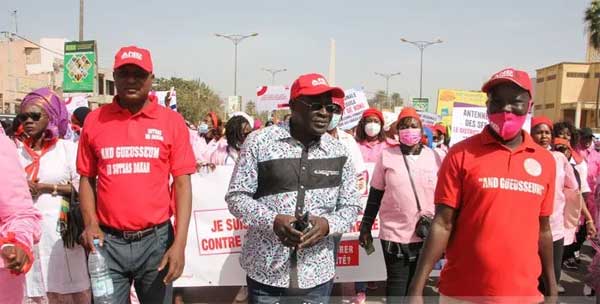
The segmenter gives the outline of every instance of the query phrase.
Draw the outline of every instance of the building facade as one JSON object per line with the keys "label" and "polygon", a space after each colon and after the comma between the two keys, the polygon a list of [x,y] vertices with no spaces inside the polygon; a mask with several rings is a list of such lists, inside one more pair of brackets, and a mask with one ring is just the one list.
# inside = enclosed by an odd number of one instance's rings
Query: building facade
{"label": "building facade", "polygon": [[575,62],[564,62],[536,70],[534,102],[534,115],[544,115],[555,121],[568,121],[574,123],[576,127],[583,127],[598,128],[596,111],[600,100],[600,62],[579,63]]}

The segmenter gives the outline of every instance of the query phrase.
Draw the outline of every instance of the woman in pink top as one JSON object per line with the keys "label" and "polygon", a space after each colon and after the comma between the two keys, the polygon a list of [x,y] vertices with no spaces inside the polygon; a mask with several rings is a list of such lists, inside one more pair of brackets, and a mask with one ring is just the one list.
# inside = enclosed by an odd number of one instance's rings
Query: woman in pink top
{"label": "woman in pink top", "polygon": [[437,181],[437,173],[441,164],[441,160],[433,150],[421,144],[422,126],[418,113],[412,108],[404,108],[398,118],[398,129],[400,145],[384,149],[376,163],[372,176],[371,187],[364,215],[361,223],[359,239],[362,247],[369,248],[372,244],[371,226],[378,213],[380,218],[380,235],[387,272],[386,296],[389,302],[397,302],[399,297],[406,296],[408,287],[413,276],[423,241],[415,232],[417,223],[421,215],[432,217],[434,213],[434,192]]}
{"label": "woman in pink top", "polygon": [[[550,222],[553,240],[553,251],[555,276],[558,284],[560,284],[561,268],[564,249],[565,231],[565,211],[566,201],[565,192],[577,190],[578,186],[573,167],[570,165],[568,160],[563,153],[556,151],[551,151],[556,163],[556,179],[555,186],[554,207],[552,215],[550,217]],[[533,140],[541,146],[549,150],[551,149],[553,124],[551,120],[544,116],[533,117],[531,124],[531,135]],[[540,291],[544,293],[544,287],[540,276]]]}
{"label": "woman in pink top", "polygon": [[364,162],[371,163],[375,163],[384,149],[390,146],[387,140],[383,129],[384,121],[383,114],[376,109],[370,108],[364,112],[356,128],[356,139],[363,157]]}
{"label": "woman in pink top", "polygon": [[0,303],[22,303],[25,293],[25,274],[29,269],[33,262],[32,248],[34,243],[38,243],[41,232],[41,214],[34,208],[29,189],[23,169],[19,164],[14,143],[4,135],[0,135],[0,183],[3,187],[0,194]]}

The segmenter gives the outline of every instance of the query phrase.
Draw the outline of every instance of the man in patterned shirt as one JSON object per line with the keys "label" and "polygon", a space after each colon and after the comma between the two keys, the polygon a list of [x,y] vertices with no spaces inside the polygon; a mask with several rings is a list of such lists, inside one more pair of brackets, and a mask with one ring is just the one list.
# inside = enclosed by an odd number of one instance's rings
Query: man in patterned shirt
{"label": "man in patterned shirt", "polygon": [[[249,303],[266,303],[289,302],[293,298],[305,303],[328,303],[335,272],[333,253],[334,245],[333,234],[346,232],[355,220],[360,210],[359,196],[356,186],[356,174],[349,154],[343,144],[326,133],[332,114],[338,106],[332,103],[332,97],[343,98],[345,93],[338,87],[330,87],[322,75],[308,74],[299,77],[291,87],[290,107],[292,114],[289,124],[275,125],[251,134],[245,142],[231,180],[226,198],[231,213],[249,226],[240,261],[247,274],[249,294]],[[308,227],[302,226],[307,216]]]}

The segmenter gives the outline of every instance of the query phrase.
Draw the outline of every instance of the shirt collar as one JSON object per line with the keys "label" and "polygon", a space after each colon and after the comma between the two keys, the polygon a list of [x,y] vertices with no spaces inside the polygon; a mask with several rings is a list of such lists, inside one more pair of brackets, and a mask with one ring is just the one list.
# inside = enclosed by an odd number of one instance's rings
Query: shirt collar
{"label": "shirt collar", "polygon": [[118,96],[115,95],[111,104],[108,105],[110,113],[122,113],[132,117],[139,115],[144,115],[150,118],[154,118],[154,119],[158,118],[158,110],[159,105],[156,96],[149,95],[148,100],[149,98],[149,103],[142,108],[141,111],[133,115],[126,109],[120,106],[118,102]]}
{"label": "shirt collar", "polygon": [[[529,134],[521,129],[521,133],[523,136],[523,142],[516,149],[511,151],[513,153],[519,152],[525,150],[530,152],[534,152],[539,149],[543,149],[542,147],[535,143]],[[481,143],[484,145],[490,145],[495,144],[504,148],[509,149],[506,147],[492,135],[489,125],[484,128],[480,134],[481,136]]]}
{"label": "shirt collar", "polygon": [[[280,125],[276,125],[270,126],[275,129],[274,139],[280,141],[287,142],[291,144],[295,143],[302,144],[296,139],[291,136],[289,121]],[[321,136],[321,137],[309,146],[316,146],[325,152],[331,151],[333,143],[336,139],[326,132]]]}

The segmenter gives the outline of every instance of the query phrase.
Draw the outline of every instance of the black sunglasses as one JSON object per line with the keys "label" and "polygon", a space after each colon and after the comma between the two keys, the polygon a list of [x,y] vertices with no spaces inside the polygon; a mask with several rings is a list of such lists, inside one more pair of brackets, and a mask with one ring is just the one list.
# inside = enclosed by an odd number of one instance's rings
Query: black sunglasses
{"label": "black sunglasses", "polygon": [[341,113],[341,108],[339,105],[333,104],[329,104],[325,105],[319,102],[308,103],[300,99],[297,100],[308,106],[310,111],[320,111],[324,106],[328,113],[332,113],[339,114]]}
{"label": "black sunglasses", "polygon": [[21,113],[17,115],[17,119],[21,122],[25,122],[28,118],[30,118],[34,121],[38,121],[41,119],[42,115],[42,113],[38,112],[29,112],[25,113]]}

